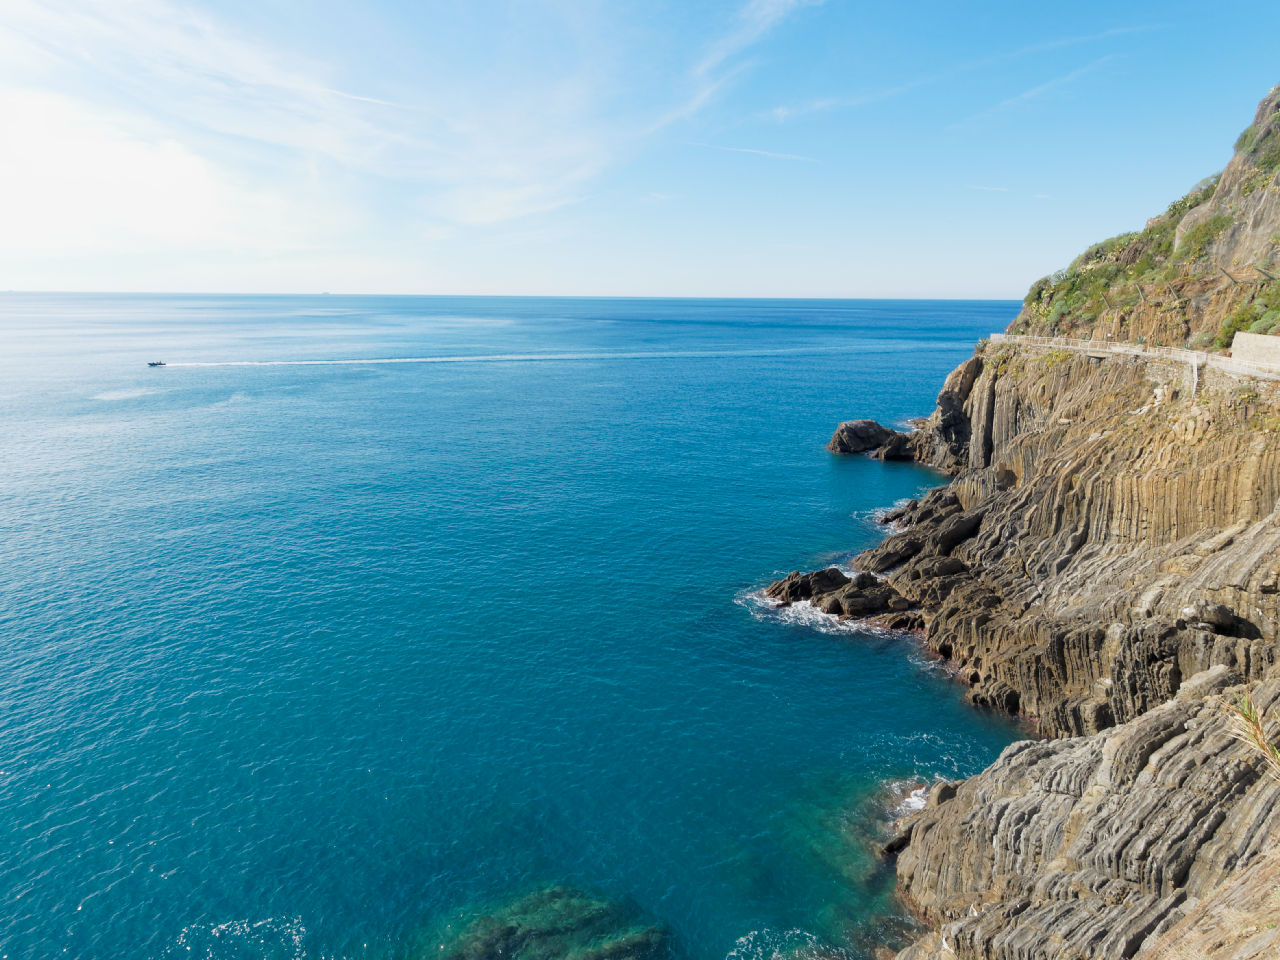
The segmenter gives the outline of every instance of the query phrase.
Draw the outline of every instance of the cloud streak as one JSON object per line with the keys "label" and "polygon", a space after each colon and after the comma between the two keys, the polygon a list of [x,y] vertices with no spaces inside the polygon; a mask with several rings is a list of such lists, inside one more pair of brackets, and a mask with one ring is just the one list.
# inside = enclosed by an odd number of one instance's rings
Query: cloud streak
{"label": "cloud streak", "polygon": [[813,163],[818,162],[815,158],[801,155],[776,152],[761,149],[740,147],[725,146],[703,143],[691,143],[690,145],[713,150],[754,155],[772,159]]}
{"label": "cloud streak", "polygon": [[848,109],[892,99],[917,89],[935,84],[966,73],[998,65],[1030,55],[1105,40],[1110,38],[1140,34],[1165,29],[1164,25],[1157,24],[1114,28],[1096,33],[1063,38],[1032,44],[1007,52],[966,62],[936,74],[927,75],[889,87],[867,93],[819,98],[800,104],[780,105],[768,110],[767,115],[780,122],[809,114],[840,109]]}
{"label": "cloud streak", "polygon": [[1106,55],[1069,72],[1022,91],[987,108],[952,124],[952,128],[962,127],[1005,111],[1038,98],[1051,91],[1068,85],[1092,73],[1106,63],[1114,59],[1114,55]]}

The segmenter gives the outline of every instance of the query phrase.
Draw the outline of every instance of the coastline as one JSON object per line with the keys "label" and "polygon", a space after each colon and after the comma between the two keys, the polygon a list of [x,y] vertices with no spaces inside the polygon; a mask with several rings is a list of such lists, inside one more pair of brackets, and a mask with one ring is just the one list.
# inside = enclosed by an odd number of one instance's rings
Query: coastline
{"label": "coastline", "polygon": [[[1268,433],[1240,450],[1239,388],[1235,381],[1209,381],[1193,402],[1171,369],[1127,360],[1067,359],[1005,345],[967,361],[946,380],[936,413],[912,437],[887,431],[864,456],[909,440],[913,454],[955,463],[977,451],[980,462],[953,467],[951,483],[884,514],[892,528],[881,543],[855,556],[851,569],[793,573],[765,591],[780,601],[863,627],[849,611],[884,611],[869,619],[919,617],[921,646],[946,663],[974,704],[1017,715],[1048,739],[1015,742],[989,769],[965,782],[940,784],[885,849],[896,860],[903,903],[934,930],[899,955],[901,960],[1024,956],[1157,957],[1140,951],[1193,915],[1197,902],[1259,863],[1280,823],[1280,785],[1267,781],[1232,736],[1219,700],[1248,688],[1264,708],[1280,698],[1269,568],[1277,518],[1257,505],[1277,502],[1265,466],[1280,448]],[[1256,494],[1209,497],[1198,532],[1171,540],[1153,525],[1141,500],[1144,536],[1134,536],[1123,512],[1098,525],[1099,493],[1134,475],[1136,496],[1160,497],[1164,490],[1142,485],[1144,456],[1165,463],[1165,481],[1177,476],[1173,456],[1187,460],[1187,471],[1239,492],[1242,475],[1263,486]],[[1233,577],[1262,620],[1249,620],[1197,594],[1199,568],[1224,570],[1250,562]],[[1195,417],[1226,421],[1219,443],[1184,444],[1176,424],[1185,407]],[[1093,479],[1080,482],[1089,451],[1109,432],[1113,450]],[[1019,423],[1018,409],[1032,397],[1046,405]],[[1061,397],[1077,408],[1074,417],[1054,416]],[[1036,517],[1047,512],[1054,520],[1037,529]],[[1142,577],[1155,572],[1158,596]],[[1097,564],[1112,578],[1095,582]],[[1033,578],[1027,557],[1041,562]],[[1005,810],[1024,811],[1012,824]],[[957,434],[969,441],[957,454]]]}
{"label": "coastline", "polygon": [[[1247,364],[1181,348],[1183,344],[1227,346],[1245,330],[1244,348],[1271,357],[1265,339],[1280,299],[1274,272],[1280,217],[1280,86],[1264,99],[1224,173],[1198,187],[1139,232],[1098,243],[1061,272],[1034,284],[1008,333],[979,341],[974,355],[946,376],[934,412],[905,434],[868,419],[841,422],[828,446],[834,453],[925,463],[947,472],[952,482],[888,515],[900,528],[855,558],[851,570],[795,571],[765,591],[783,604],[801,602],[842,618],[869,615],[920,625],[924,645],[950,664],[973,703],[1023,718],[1043,739],[1014,742],[982,774],[936,787],[884,851],[895,859],[900,897],[931,928],[896,960],[1267,960],[1279,955],[1280,779],[1263,764],[1275,756],[1273,717],[1280,712],[1280,367],[1270,361]],[[1245,285],[1219,265],[1242,259],[1257,266],[1258,280]],[[1142,281],[1156,271],[1173,299],[1148,299]],[[1240,716],[1257,718],[1254,734],[1243,735]]]}

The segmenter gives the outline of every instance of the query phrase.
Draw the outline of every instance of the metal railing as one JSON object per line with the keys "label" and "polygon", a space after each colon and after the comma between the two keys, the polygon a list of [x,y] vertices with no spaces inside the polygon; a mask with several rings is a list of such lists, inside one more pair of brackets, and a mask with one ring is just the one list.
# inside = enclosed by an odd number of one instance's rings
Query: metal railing
{"label": "metal railing", "polygon": [[1280,379],[1280,365],[1270,365],[1168,346],[1149,346],[1135,343],[1101,340],[1015,335],[994,333],[987,339],[993,343],[1008,343],[1073,350],[1090,353],[1102,353],[1171,360],[1188,363],[1194,370],[1205,366],[1231,374],[1256,377],[1273,380]]}

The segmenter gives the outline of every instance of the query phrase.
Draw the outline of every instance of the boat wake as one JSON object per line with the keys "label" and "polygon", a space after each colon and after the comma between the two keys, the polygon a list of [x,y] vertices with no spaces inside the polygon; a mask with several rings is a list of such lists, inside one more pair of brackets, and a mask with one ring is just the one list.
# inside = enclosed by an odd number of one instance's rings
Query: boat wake
{"label": "boat wake", "polygon": [[336,366],[388,365],[405,364],[438,364],[560,362],[582,362],[620,360],[715,359],[739,357],[761,357],[811,355],[840,352],[841,347],[776,348],[753,350],[584,352],[564,353],[528,353],[426,356],[420,357],[261,360],[177,361],[162,364],[169,368],[214,367]]}

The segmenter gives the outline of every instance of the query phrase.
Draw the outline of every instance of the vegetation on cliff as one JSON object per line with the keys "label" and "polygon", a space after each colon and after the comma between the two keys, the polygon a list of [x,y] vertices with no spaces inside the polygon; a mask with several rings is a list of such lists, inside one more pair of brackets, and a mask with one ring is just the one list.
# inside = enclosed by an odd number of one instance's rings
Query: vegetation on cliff
{"label": "vegetation on cliff", "polygon": [[[926,646],[950,663],[974,702],[1025,716],[1051,739],[1013,744],[988,770],[964,783],[935,786],[926,808],[891,845],[903,895],[935,929],[899,955],[899,960],[1258,960],[1278,955],[1280,779],[1266,774],[1280,753],[1262,718],[1280,708],[1280,382],[1154,356],[1123,356],[988,343],[946,378],[935,411],[915,433],[882,441],[953,475],[953,482],[894,513],[895,534],[854,560],[859,573],[794,574],[772,587],[769,595],[847,617],[868,615],[920,628]],[[1280,331],[1280,86],[1265,99],[1222,177],[1203,183],[1141,231],[1096,244],[1064,271],[1035,284],[1010,332],[1226,347],[1237,330]],[[878,442],[875,423],[844,424],[843,445],[863,449]]]}
{"label": "vegetation on cliff", "polygon": [[1223,172],[1200,183],[1139,231],[1120,235],[1092,246],[1064,269],[1033,284],[1009,333],[1124,340],[1200,348],[1227,349],[1235,332],[1280,333],[1280,165],[1280,90],[1278,86],[1259,106],[1254,122],[1239,136],[1233,158]]}

